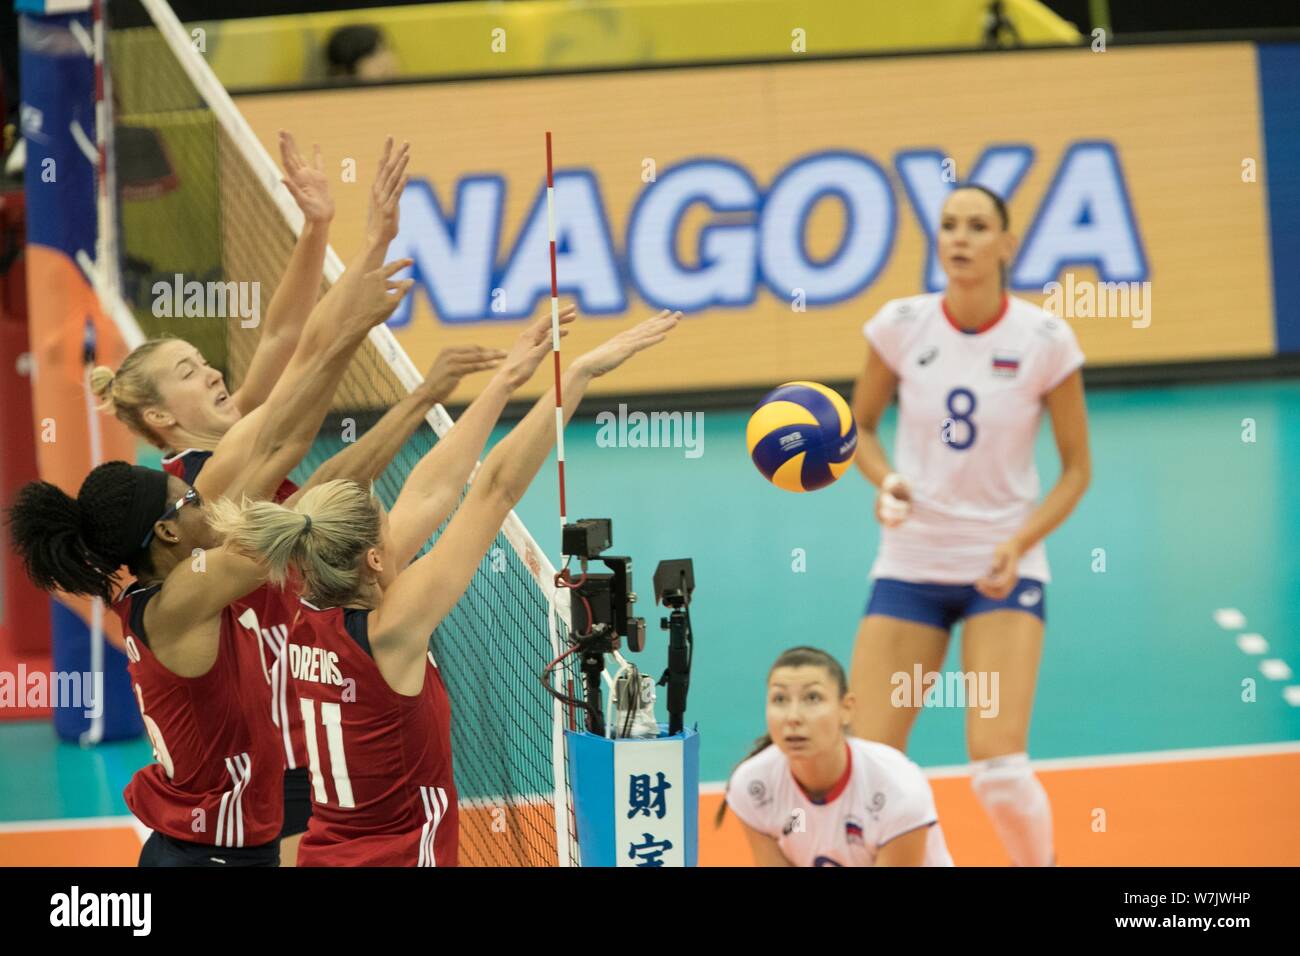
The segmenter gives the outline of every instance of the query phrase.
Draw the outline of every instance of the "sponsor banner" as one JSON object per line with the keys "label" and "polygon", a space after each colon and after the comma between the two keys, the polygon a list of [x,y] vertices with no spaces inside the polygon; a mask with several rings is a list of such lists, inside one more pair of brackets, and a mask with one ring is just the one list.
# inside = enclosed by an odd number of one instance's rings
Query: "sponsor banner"
{"label": "sponsor banner", "polygon": [[[944,278],[932,254],[939,207],[956,180],[975,180],[1005,194],[1020,247],[1007,277],[1015,294],[1045,305],[1073,325],[1092,366],[1266,356],[1276,352],[1268,189],[1257,48],[1248,43],[807,62],[430,84],[243,97],[237,102],[268,149],[279,126],[290,126],[301,141],[318,141],[340,173],[333,241],[345,258],[357,247],[379,144],[387,133],[412,142],[412,175],[391,257],[411,256],[418,288],[391,326],[416,363],[426,367],[443,344],[505,345],[548,300],[544,132],[554,131],[560,287],[586,316],[564,344],[574,354],[663,307],[686,311],[686,325],[653,354],[596,383],[595,393],[771,387],[794,378],[837,382],[855,376],[864,358],[861,325],[889,299],[943,288]],[[544,391],[551,373],[545,365],[529,391]],[[471,398],[480,383],[468,381],[452,400]]]}

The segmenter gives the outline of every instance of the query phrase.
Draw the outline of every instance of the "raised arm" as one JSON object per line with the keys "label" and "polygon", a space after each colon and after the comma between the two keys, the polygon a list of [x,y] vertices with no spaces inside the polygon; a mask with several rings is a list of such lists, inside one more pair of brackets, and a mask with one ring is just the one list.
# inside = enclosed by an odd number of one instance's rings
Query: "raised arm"
{"label": "raised arm", "polygon": [[506,353],[477,346],[445,348],[439,355],[425,380],[409,395],[394,405],[358,440],[349,444],[318,467],[304,486],[287,503],[292,505],[303,492],[310,488],[334,479],[349,479],[365,484],[378,478],[435,405],[449,396],[464,375],[497,367]]}
{"label": "raised arm", "polygon": [[145,608],[144,621],[151,650],[169,670],[181,677],[196,677],[207,673],[216,659],[219,645],[221,612],[227,605],[257,589],[267,581],[269,569],[264,562],[218,547],[201,552],[201,557],[180,561],[167,576],[159,593]]}
{"label": "raised arm", "polygon": [[[280,378],[267,402],[265,418],[251,446],[245,467],[223,492],[236,500],[242,495],[255,498],[268,496],[305,456],[325,419],[337,385],[370,329],[386,320],[411,288],[413,280],[392,281],[393,274],[409,265],[411,260],[400,260],[349,281],[346,273],[319,305],[326,312],[321,321],[339,329],[335,339]],[[212,463],[199,474],[198,482],[202,482]]]}
{"label": "raised arm", "polygon": [[[370,637],[376,660],[389,683],[399,691],[416,684],[429,635],[462,596],[508,512],[517,503],[546,458],[555,439],[555,409],[552,397],[544,394],[520,423],[489,454],[462,505],[432,550],[399,574],[370,619]],[[563,377],[564,417],[566,423],[576,410],[592,380],[613,370],[633,355],[662,341],[678,322],[681,314],[664,312],[616,336],[575,361]]]}
{"label": "raised arm", "polygon": [[241,386],[231,398],[244,416],[262,404],[293,354],[311,310],[318,298],[334,205],[328,191],[328,177],[324,174],[319,146],[314,148],[313,163],[309,166],[301,156],[291,135],[281,129],[279,143],[285,177],[282,181],[304,214],[304,226],[297,240],[289,262],[268,306],[259,341]]}
{"label": "raised arm", "polygon": [[[293,411],[310,413],[319,399],[328,403],[348,358],[360,344],[361,339],[343,341],[347,336],[341,325],[351,313],[352,320],[369,321],[368,330],[376,321],[353,308],[362,296],[372,296],[371,306],[384,304],[374,294],[384,295],[385,287],[374,278],[389,279],[393,271],[384,274],[380,264],[397,227],[400,195],[405,186],[405,151],[393,154],[389,137],[388,162],[380,167],[372,195],[382,200],[362,247],[336,284],[313,309],[286,369],[271,391],[277,401],[290,394],[297,398]],[[255,459],[256,440],[263,427],[271,398],[242,419],[225,434],[199,476],[200,490],[206,498],[214,499],[230,492],[231,484]],[[405,279],[387,290],[409,289],[411,282]],[[322,395],[322,376],[332,382]],[[298,394],[302,388],[319,392],[312,395]],[[347,344],[349,351],[343,356],[336,349]],[[401,260],[400,269],[410,264],[410,260]],[[342,357],[343,365],[331,370]],[[271,431],[266,438],[273,439],[276,433]],[[259,447],[256,454],[264,454],[264,448]]]}
{"label": "raised arm", "polygon": [[[421,460],[408,476],[390,515],[390,556],[396,569],[405,567],[455,506],[492,430],[511,395],[532,377],[541,361],[552,350],[551,319],[548,312],[532,322],[520,335],[502,367],[447,434]],[[570,305],[560,315],[561,337],[567,335],[567,326],[576,319],[576,309]]]}

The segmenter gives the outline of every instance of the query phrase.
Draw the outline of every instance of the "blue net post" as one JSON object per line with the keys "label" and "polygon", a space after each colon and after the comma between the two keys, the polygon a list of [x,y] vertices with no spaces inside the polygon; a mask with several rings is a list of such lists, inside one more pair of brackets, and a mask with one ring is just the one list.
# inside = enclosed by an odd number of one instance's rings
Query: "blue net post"
{"label": "blue net post", "polygon": [[652,739],[610,739],[583,732],[566,731],[581,862],[583,867],[693,867],[698,865],[699,783],[699,734],[695,728],[670,736],[660,724],[660,737]]}

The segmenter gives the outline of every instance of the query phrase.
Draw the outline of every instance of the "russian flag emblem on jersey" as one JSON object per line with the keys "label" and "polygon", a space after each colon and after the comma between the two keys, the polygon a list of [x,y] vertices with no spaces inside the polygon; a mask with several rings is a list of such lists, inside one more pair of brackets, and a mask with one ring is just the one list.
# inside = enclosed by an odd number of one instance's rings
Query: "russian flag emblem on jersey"
{"label": "russian flag emblem on jersey", "polygon": [[995,353],[992,360],[992,369],[994,374],[1009,377],[1014,377],[1018,372],[1020,361],[1018,356],[1003,353],[1001,354]]}
{"label": "russian flag emblem on jersey", "polygon": [[864,834],[862,824],[855,819],[849,818],[845,823],[845,835],[848,842],[853,843],[862,844],[864,839]]}

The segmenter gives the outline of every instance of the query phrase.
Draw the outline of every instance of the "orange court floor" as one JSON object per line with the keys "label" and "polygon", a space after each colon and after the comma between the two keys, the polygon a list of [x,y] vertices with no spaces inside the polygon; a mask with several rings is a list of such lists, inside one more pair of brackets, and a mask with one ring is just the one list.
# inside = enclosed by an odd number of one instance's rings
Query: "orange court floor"
{"label": "orange court floor", "polygon": [[[1292,866],[1300,864],[1300,828],[1293,824],[1300,801],[1300,744],[1280,744],[1044,761],[1036,766],[1052,802],[1059,865],[1070,866]],[[131,817],[116,817],[0,823],[0,866],[134,866],[144,832]],[[936,767],[929,772],[947,842],[958,866],[1003,866],[1009,863],[963,772]],[[748,847],[734,815],[728,814],[719,829],[712,824],[721,798],[721,785],[707,785],[700,801],[700,866],[750,866]]]}

